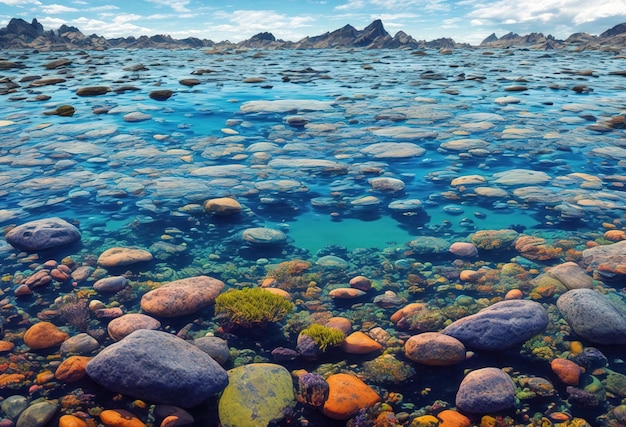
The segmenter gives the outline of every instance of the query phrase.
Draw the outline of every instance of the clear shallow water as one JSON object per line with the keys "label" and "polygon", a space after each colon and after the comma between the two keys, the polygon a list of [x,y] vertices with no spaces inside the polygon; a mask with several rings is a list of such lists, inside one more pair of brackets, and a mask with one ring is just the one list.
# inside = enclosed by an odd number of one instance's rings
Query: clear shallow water
{"label": "clear shallow water", "polygon": [[[432,262],[446,269],[454,259],[425,255],[407,256],[408,242],[420,236],[444,237],[449,243],[466,240],[476,230],[514,227],[529,234],[566,236],[579,244],[603,232],[602,223],[618,221],[624,214],[625,130],[607,126],[608,120],[625,112],[626,79],[609,73],[625,69],[623,58],[600,52],[559,52],[499,51],[487,56],[483,51],[458,51],[446,56],[433,51],[424,56],[402,51],[300,51],[244,52],[213,56],[200,51],[112,51],[102,52],[3,54],[26,67],[2,72],[21,87],[0,99],[0,223],[4,227],[54,215],[78,224],[83,235],[80,248],[67,248],[44,255],[58,260],[67,255],[85,261],[112,246],[135,245],[148,248],[161,240],[179,245],[180,253],[159,252],[159,262],[149,271],[137,273],[136,280],[171,280],[201,273],[215,275],[236,287],[263,279],[262,265],[297,258],[315,260],[329,252],[350,259],[349,274],[364,274],[379,282],[379,291],[393,290],[415,299],[438,299],[435,287],[417,296],[406,292],[407,264]],[[261,225],[285,231],[289,244],[275,248],[247,247],[239,235],[244,229]],[[206,199],[232,195],[246,208],[239,218],[219,219],[205,214],[201,205]],[[14,250],[2,243],[3,274],[10,280],[30,273]],[[139,90],[88,97],[76,96],[76,88],[102,85],[117,89],[131,84]],[[66,78],[66,82],[34,88],[19,79],[32,75]],[[375,189],[370,180],[381,176],[401,181],[405,188],[395,191]],[[460,287],[454,294],[454,282],[443,280],[445,297],[452,300],[465,291],[478,298],[490,295]],[[409,145],[410,152],[368,151],[373,145],[388,142]],[[64,70],[46,70],[44,64],[59,56],[69,56],[73,63]],[[77,111],[71,118],[42,114],[61,105],[72,105]],[[388,207],[391,202],[407,199],[420,201],[418,207],[399,212]],[[357,325],[391,315],[356,312],[350,314]],[[174,95],[166,101],[155,101],[147,95],[155,89],[173,89]],[[150,115],[148,120],[130,123],[123,116],[134,111]],[[506,253],[487,261],[494,267],[518,254]],[[387,278],[378,269],[388,260],[397,268]],[[181,85],[178,80],[192,77],[201,80],[194,88]],[[541,269],[546,266],[516,257],[519,264]],[[131,73],[123,68],[141,63],[148,69]],[[34,317],[43,306],[35,303],[25,308]],[[377,198],[366,206],[358,206],[358,199],[368,196]],[[329,284],[349,281],[349,277],[330,277]],[[413,405],[424,406],[423,397],[411,396]],[[298,116],[305,125],[289,125],[292,116]],[[451,401],[444,391],[435,390],[434,395]],[[263,77],[261,82],[245,83],[249,77]],[[573,90],[578,84],[588,87],[580,93]],[[452,181],[473,176],[460,185]],[[330,308],[339,315],[346,307]],[[198,334],[216,329],[210,324]]]}

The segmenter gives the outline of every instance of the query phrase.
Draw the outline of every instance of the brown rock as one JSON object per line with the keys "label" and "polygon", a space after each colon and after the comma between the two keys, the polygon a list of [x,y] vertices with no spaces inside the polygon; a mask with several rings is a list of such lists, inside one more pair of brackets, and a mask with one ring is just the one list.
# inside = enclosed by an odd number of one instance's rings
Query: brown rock
{"label": "brown rock", "polygon": [[221,198],[217,198],[208,200],[204,202],[204,208],[207,213],[218,215],[229,215],[236,214],[241,212],[242,208],[241,204],[236,200],[232,198],[226,197]]}
{"label": "brown rock", "polygon": [[98,265],[107,268],[123,266],[129,265],[141,262],[145,262],[152,261],[153,257],[151,253],[145,250],[136,248],[114,247],[103,252],[98,259]]}
{"label": "brown rock", "polygon": [[332,375],[327,378],[327,382],[329,386],[329,395],[323,407],[323,413],[330,418],[338,420],[346,420],[356,414],[359,410],[368,408],[380,401],[379,395],[370,387],[357,377],[353,375],[342,373]]}
{"label": "brown rock", "polygon": [[131,333],[139,329],[150,329],[155,330],[161,327],[161,323],[156,319],[147,315],[139,313],[129,313],[113,319],[109,323],[107,329],[109,336],[116,341],[120,340]]}
{"label": "brown rock", "polygon": [[69,338],[68,334],[62,331],[55,325],[49,322],[43,321],[30,327],[24,335],[24,343],[33,350],[43,349],[55,346],[60,344],[64,341]]}
{"label": "brown rock", "polygon": [[361,290],[365,292],[369,291],[372,287],[372,285],[371,280],[367,278],[364,276],[357,276],[353,278],[349,281],[350,287]]}
{"label": "brown rock", "polygon": [[60,381],[67,382],[74,382],[83,378],[86,374],[85,368],[91,357],[81,356],[71,356],[66,359],[60,364],[55,372],[55,378]]}
{"label": "brown rock", "polygon": [[446,366],[460,363],[466,359],[466,350],[463,344],[456,338],[435,332],[427,332],[410,337],[405,344],[405,353],[406,357],[416,362],[432,366]]}
{"label": "brown rock", "polygon": [[582,371],[580,366],[573,362],[569,360],[562,358],[557,358],[552,360],[551,365],[551,369],[557,376],[563,384],[575,386],[578,385],[580,377]]}
{"label": "brown rock", "polygon": [[337,288],[329,291],[329,296],[334,299],[348,299],[357,298],[365,295],[365,292],[358,289],[352,288]]}
{"label": "brown rock", "polygon": [[354,354],[365,354],[373,352],[382,350],[382,345],[377,342],[364,333],[357,330],[345,338],[341,345],[342,350],[347,353]]}
{"label": "brown rock", "polygon": [[215,299],[224,287],[224,283],[217,279],[206,276],[197,276],[175,281],[148,292],[144,294],[141,300],[141,308],[148,313],[158,316],[167,317],[173,317],[191,314],[209,305],[214,303]]}

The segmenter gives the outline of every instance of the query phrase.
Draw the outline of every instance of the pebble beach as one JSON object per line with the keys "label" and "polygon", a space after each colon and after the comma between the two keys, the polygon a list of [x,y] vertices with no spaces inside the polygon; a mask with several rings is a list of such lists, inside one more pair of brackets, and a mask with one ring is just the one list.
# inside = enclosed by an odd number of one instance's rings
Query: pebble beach
{"label": "pebble beach", "polygon": [[0,338],[0,427],[365,426],[388,427],[625,426],[626,415],[626,57],[611,51],[468,49],[447,50],[128,50],[44,52],[0,51]]}

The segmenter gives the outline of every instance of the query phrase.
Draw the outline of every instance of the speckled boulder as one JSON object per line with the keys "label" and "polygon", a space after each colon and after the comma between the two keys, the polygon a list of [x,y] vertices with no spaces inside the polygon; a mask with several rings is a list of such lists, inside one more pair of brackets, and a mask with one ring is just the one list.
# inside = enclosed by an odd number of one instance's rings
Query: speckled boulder
{"label": "speckled boulder", "polygon": [[288,237],[282,231],[264,227],[255,227],[253,228],[249,228],[243,231],[242,235],[242,239],[250,244],[259,246],[268,245],[279,245],[285,243]]}
{"label": "speckled boulder", "polygon": [[626,275],[626,240],[608,245],[602,245],[583,250],[582,259],[583,265],[590,269],[595,270],[602,274],[609,274],[622,276]]}
{"label": "speckled boulder", "polygon": [[240,427],[244,426],[253,427],[265,427],[273,421],[279,421],[284,417],[286,409],[295,405],[295,395],[291,375],[287,369],[277,364],[265,363],[256,363],[237,367],[228,371],[229,384],[224,390],[219,400],[218,409],[220,422],[223,427]]}
{"label": "speckled boulder", "polygon": [[459,319],[440,331],[459,340],[467,347],[481,350],[496,351],[508,349],[522,343],[541,332],[547,327],[549,321],[548,314],[541,304],[528,300],[504,300],[484,309],[475,314]]}
{"label": "speckled boulder", "polygon": [[574,332],[583,339],[594,343],[622,345],[626,343],[626,301],[621,295],[615,293],[604,295],[592,289],[573,289],[558,297],[557,306],[563,316]]}
{"label": "speckled boulder", "polygon": [[99,257],[97,262],[99,266],[106,268],[111,268],[130,265],[132,264],[151,261],[153,257],[151,253],[143,249],[137,248],[114,247],[104,251]]}
{"label": "speckled boulder", "polygon": [[444,366],[456,364],[465,360],[466,356],[466,350],[462,342],[453,337],[443,334],[435,332],[428,332],[410,337],[405,344],[405,354],[408,359],[427,365],[438,366]]}
{"label": "speckled boulder", "polygon": [[160,331],[141,329],[132,333],[120,341],[107,347],[98,354],[87,364],[86,371],[90,378],[107,389],[119,393],[155,402],[188,408],[199,404],[223,390],[228,382],[228,376],[225,370],[207,354],[192,344],[172,334]]}
{"label": "speckled boulder", "polygon": [[76,227],[62,219],[57,217],[31,221],[16,227],[8,231],[5,237],[7,242],[17,249],[29,252],[36,252],[70,244],[79,241],[82,236]]}
{"label": "speckled boulder", "polygon": [[156,316],[167,317],[174,317],[186,315],[194,313],[214,303],[215,299],[224,287],[224,283],[217,279],[207,276],[197,276],[188,278],[177,280],[162,286],[143,295],[141,302],[141,308],[148,313]]}
{"label": "speckled boulder", "polygon": [[107,327],[108,334],[113,340],[118,341],[129,335],[133,332],[140,329],[150,329],[155,330],[160,328],[161,324],[158,320],[150,316],[140,313],[127,313],[110,321]]}
{"label": "speckled boulder", "polygon": [[469,373],[462,381],[457,392],[456,399],[456,406],[462,412],[476,414],[495,412],[511,408],[515,405],[515,385],[510,377],[500,369],[488,367],[476,370]]}

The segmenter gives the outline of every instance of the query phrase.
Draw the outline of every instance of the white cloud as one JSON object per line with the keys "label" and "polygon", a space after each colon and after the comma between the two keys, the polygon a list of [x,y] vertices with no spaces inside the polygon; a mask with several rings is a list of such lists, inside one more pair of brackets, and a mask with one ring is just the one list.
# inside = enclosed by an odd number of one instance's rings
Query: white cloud
{"label": "white cloud", "polygon": [[5,4],[9,6],[18,6],[30,4],[41,5],[41,4],[42,3],[37,0],[0,0],[0,4]]}
{"label": "white cloud", "polygon": [[64,24],[74,26],[80,29],[83,34],[96,34],[110,38],[113,37],[126,37],[130,35],[148,35],[157,33],[155,30],[133,24],[132,21],[142,21],[143,17],[139,15],[129,14],[120,14],[118,15],[110,15],[111,19],[94,19],[85,17],[69,20],[65,20],[48,16],[38,20],[47,28],[58,28]]}
{"label": "white cloud", "polygon": [[302,33],[294,30],[310,27],[315,18],[308,15],[295,15],[291,16],[271,10],[236,10],[229,13],[223,11],[219,11],[214,14],[214,18],[221,22],[211,25],[211,33],[214,34],[218,33],[218,37],[224,37],[232,41],[239,41],[248,38],[257,33],[268,31],[272,33],[275,37],[286,40],[296,40],[305,37]]}
{"label": "white cloud", "polygon": [[620,16],[626,16],[626,0],[545,0],[541,1],[531,0],[500,0],[494,3],[479,3],[473,4],[474,10],[469,13],[470,18],[490,21],[494,23],[530,23],[534,22],[541,23],[566,22],[577,25],[583,23],[592,22],[601,18]]}
{"label": "white cloud", "polygon": [[176,12],[181,13],[186,13],[191,12],[187,7],[190,1],[188,0],[172,1],[174,0],[146,0],[147,2],[170,7]]}
{"label": "white cloud", "polygon": [[361,9],[365,6],[365,2],[362,0],[349,0],[347,3],[340,5],[337,6],[333,9],[338,10],[349,11]]}
{"label": "white cloud", "polygon": [[377,7],[393,10],[406,10],[406,8],[411,7],[419,10],[430,11],[439,11],[446,10],[450,7],[445,4],[447,0],[370,0],[371,4]]}
{"label": "white cloud", "polygon": [[53,14],[76,12],[80,11],[78,9],[58,4],[53,4],[49,5],[43,5],[40,9],[42,13],[55,15]]}

